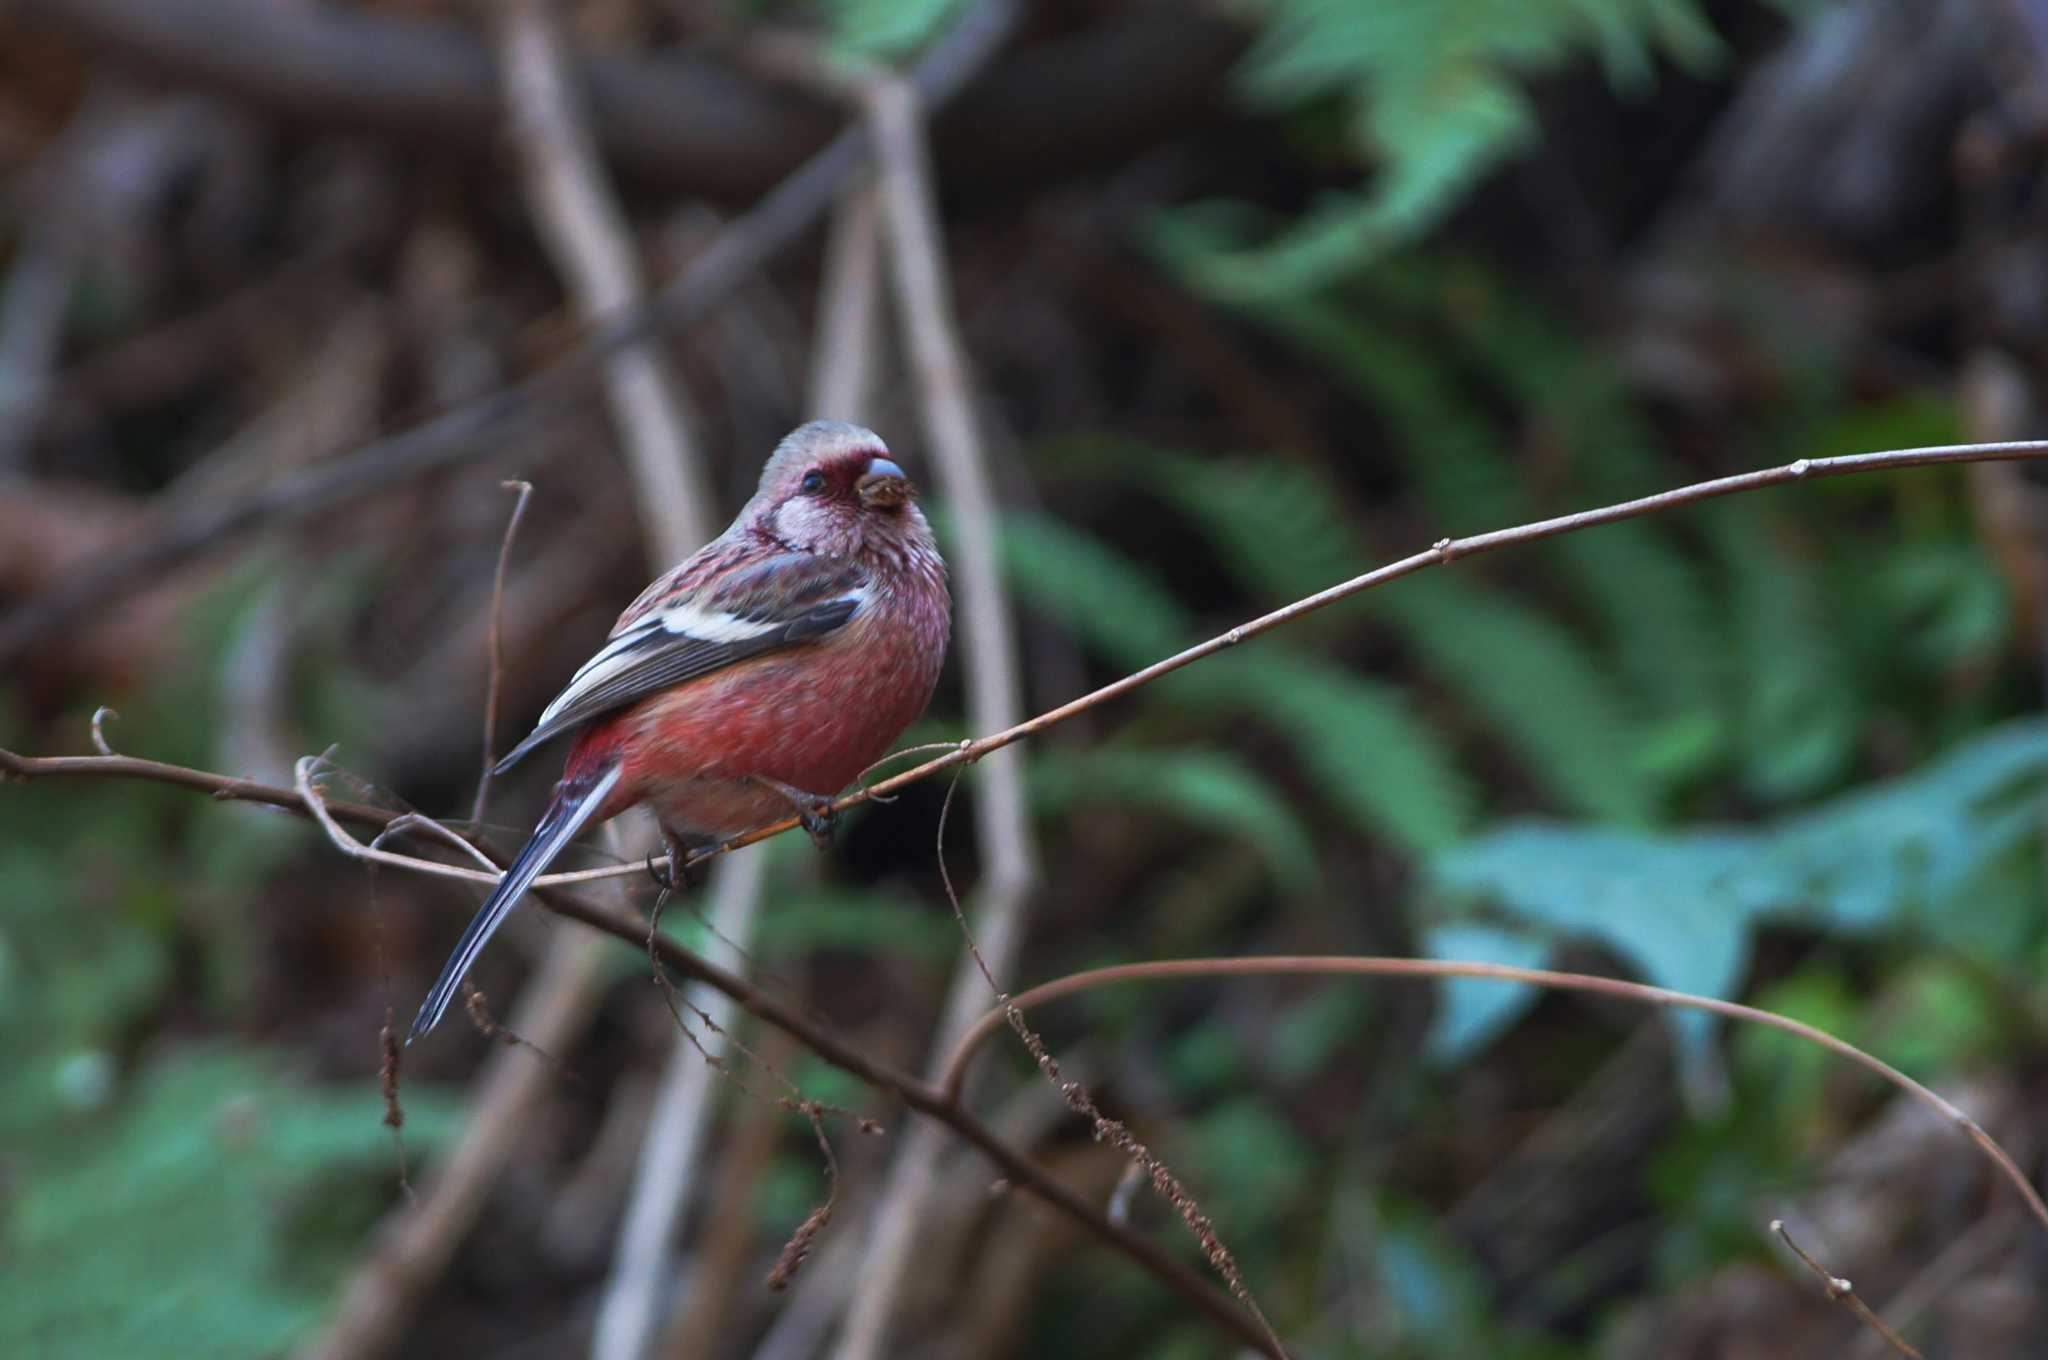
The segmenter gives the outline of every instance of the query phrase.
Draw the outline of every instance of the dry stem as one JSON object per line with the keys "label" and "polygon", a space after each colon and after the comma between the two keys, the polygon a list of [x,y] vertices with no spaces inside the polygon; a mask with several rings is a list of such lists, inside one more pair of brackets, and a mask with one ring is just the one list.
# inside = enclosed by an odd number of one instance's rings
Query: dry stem
{"label": "dry stem", "polygon": [[1803,1249],[1793,1238],[1782,1220],[1773,1220],[1770,1227],[1794,1255],[1820,1279],[1830,1299],[1840,1303],[1887,1343],[1898,1354],[1912,1360],[1923,1360],[1921,1353],[1902,1338],[1856,1294],[1849,1280],[1834,1275]]}

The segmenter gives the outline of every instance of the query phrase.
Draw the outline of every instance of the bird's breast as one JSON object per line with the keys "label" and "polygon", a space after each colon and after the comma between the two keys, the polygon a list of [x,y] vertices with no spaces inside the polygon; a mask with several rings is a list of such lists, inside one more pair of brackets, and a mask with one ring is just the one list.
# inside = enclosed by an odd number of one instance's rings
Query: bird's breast
{"label": "bird's breast", "polygon": [[937,602],[912,591],[885,594],[837,635],[821,643],[748,661],[644,700],[621,716],[632,786],[673,828],[721,837],[788,815],[789,804],[754,781],[757,775],[820,796],[837,794],[880,757],[927,706],[943,663],[948,623],[942,585]]}

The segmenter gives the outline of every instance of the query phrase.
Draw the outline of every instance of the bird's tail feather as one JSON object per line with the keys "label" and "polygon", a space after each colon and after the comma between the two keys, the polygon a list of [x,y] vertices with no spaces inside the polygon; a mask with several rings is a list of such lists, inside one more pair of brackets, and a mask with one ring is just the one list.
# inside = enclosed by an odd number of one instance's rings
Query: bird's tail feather
{"label": "bird's tail feather", "polygon": [[620,779],[623,767],[615,762],[589,776],[564,782],[532,835],[470,923],[422,1005],[408,1036],[408,1043],[431,1031],[442,1019],[460,985],[480,953],[534,881],[589,822]]}

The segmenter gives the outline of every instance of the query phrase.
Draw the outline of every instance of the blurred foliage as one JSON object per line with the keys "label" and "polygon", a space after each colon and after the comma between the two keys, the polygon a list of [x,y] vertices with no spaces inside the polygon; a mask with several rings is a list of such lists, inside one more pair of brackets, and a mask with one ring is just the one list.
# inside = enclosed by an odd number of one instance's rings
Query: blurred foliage
{"label": "blurred foliage", "polygon": [[[1445,898],[1492,903],[1535,940],[1572,935],[1604,943],[1656,985],[1713,997],[1732,997],[1746,973],[1748,936],[1764,921],[1792,921],[1840,935],[1904,929],[1992,970],[2023,967],[2040,931],[2028,906],[2042,894],[2035,856],[2017,853],[2036,844],[2048,809],[2048,726],[2029,719],[1994,728],[1911,775],[1858,791],[1774,823],[1742,828],[1699,826],[1668,834],[1538,823],[1509,823],[1439,856],[1431,866],[1432,883]],[[1465,1044],[1483,1041],[1490,1028],[1455,1014],[1463,996],[1481,991],[1480,983],[1454,983],[1446,1022]],[[1526,989],[1495,988],[1516,998],[1510,1004],[1489,997],[1490,1027],[1505,1023],[1533,998]],[[1693,1013],[1672,1013],[1682,1030],[1703,1030],[1709,1018]],[[1434,941],[1431,953],[1452,956],[1444,941]]]}
{"label": "blurred foliage", "polygon": [[[373,1075],[338,1090],[305,1084],[287,1052],[229,1037],[195,1044],[153,1035],[203,1022],[226,1029],[248,1005],[267,879],[308,841],[304,824],[271,811],[223,807],[161,784],[51,783],[9,803],[8,835],[0,845],[0,1030],[9,1040],[0,1076],[0,1145],[11,1190],[0,1214],[0,1247],[10,1284],[0,1295],[0,1350],[42,1356],[269,1356],[319,1318],[371,1226],[392,1201],[400,1163]],[[211,764],[226,660],[258,615],[274,568],[253,561],[190,610],[183,658],[104,725],[111,743],[175,763]],[[404,1092],[406,1146],[415,1169],[454,1130],[454,1095],[410,1082]],[[314,711],[349,710],[328,697],[349,678],[315,650],[298,700]],[[334,611],[343,570],[303,601],[306,619]]]}
{"label": "blurred foliage", "polygon": [[[1178,954],[1376,951],[1535,965],[1569,959],[1803,1018],[1930,1082],[2035,1058],[2043,1025],[2040,828],[2048,814],[2048,729],[1961,474],[1929,471],[1764,492],[1415,572],[1178,671],[1031,743],[1023,755],[1049,872],[1023,975]],[[1023,443],[999,552],[1024,620],[1033,699],[1056,702],[1435,542],[1647,493],[1741,467],[1960,437],[1948,352],[1887,330],[1880,381],[1737,265],[1697,275],[1728,304],[1712,340],[1777,383],[1706,416],[1646,397],[1619,351],[1628,249],[1581,275],[1447,224],[1477,186],[1538,144],[1537,94],[1574,77],[1645,110],[1657,85],[1719,78],[1740,8],[1667,0],[1418,5],[1238,0],[1250,42],[1233,89],[1262,119],[1211,149],[1190,133],[1125,178],[1077,178],[1034,202],[951,203],[969,334],[1032,328],[1030,395],[1019,400],[990,363],[983,395]],[[1612,1009],[1477,981],[1416,993],[1387,983],[1259,981],[1103,989],[1047,1011],[1046,1032],[1193,1187],[1275,1319],[1305,1319],[1302,1354],[1415,1357],[1599,1355],[1616,1300],[1680,1289],[1726,1262],[1762,1258],[1758,1202],[1804,1189],[1885,1095],[1827,1055],[1775,1033],[1671,1013],[1683,1090],[1724,1094],[1671,1113],[1658,1077],[1626,1087],[1641,1146],[1542,1178],[1586,1220],[1529,1227],[1571,1247],[1518,1274],[1467,1198],[1557,1212],[1493,1184],[1535,1145],[1554,1150],[1619,1042]],[[326,1083],[247,1019],[264,989],[306,980],[255,946],[289,869],[334,860],[291,820],[147,785],[106,783],[10,793],[0,857],[0,1135],[6,1152],[0,1347],[37,1355],[275,1354],[315,1318],[392,1194],[396,1159],[367,1075]],[[398,652],[446,632],[445,606],[350,529],[339,542],[264,546],[182,620],[183,650],[124,697],[115,746],[175,762],[232,767],[231,657],[291,618],[280,747],[362,746],[422,672],[358,666],[372,618],[411,612]],[[932,869],[937,783],[850,815],[829,868],[785,837],[753,960],[776,987],[897,1057],[914,1052],[960,942]],[[1222,450],[1212,376],[1149,331],[1082,296],[1043,262],[1105,219],[1140,235],[1245,382],[1302,415],[1296,428]],[[1019,1349],[1057,1355],[1209,1356],[1216,1338],[1138,1271],[1057,1238]],[[422,258],[473,252],[493,332],[546,336],[555,285],[437,184]],[[929,40],[960,0],[744,1],[706,27],[814,17],[851,60],[895,59]],[[784,1236],[817,1204],[821,1175],[811,1136],[794,1121],[749,1200],[760,1246]],[[591,1115],[650,1074],[659,1046],[610,1027],[601,1064],[561,1104]],[[78,339],[110,345],[157,322],[149,299],[86,276]],[[691,374],[742,389],[795,324],[771,315],[742,361],[679,337]],[[874,1097],[841,1071],[799,1055],[786,1066],[804,1096],[867,1111]],[[409,1084],[407,1136],[415,1170],[451,1128],[446,1098]],[[55,723],[1,733],[9,746],[80,749],[90,696]],[[1090,365],[1100,428],[1038,395]],[[1140,1195],[1133,1221],[1198,1265],[1169,1211]],[[689,900],[663,927],[713,957],[726,949]],[[969,882],[973,819],[954,816],[945,862]],[[1100,1153],[1065,1125],[1045,1141],[1090,1173]],[[579,1276],[532,1306],[576,1312],[592,1284]],[[1255,204],[1238,165],[1248,145],[1275,186]],[[939,711],[909,741],[962,737],[958,713]],[[590,463],[561,461],[551,475],[613,494]],[[468,335],[510,374],[533,352]],[[620,949],[610,966],[643,984],[645,959]],[[435,521],[422,490],[401,533]],[[1873,301],[1849,325],[1890,327]],[[1885,304],[1911,313],[1925,279]]]}
{"label": "blurred foliage", "polygon": [[1350,0],[1241,0],[1239,10],[1258,25],[1258,37],[1239,76],[1242,93],[1253,106],[1280,113],[1333,108],[1345,148],[1376,166],[1369,188],[1328,192],[1292,220],[1275,222],[1251,205],[1234,202],[1197,203],[1162,213],[1153,225],[1153,242],[1191,284],[1212,297],[1237,302],[1299,300],[1330,287],[1375,259],[1419,239],[1484,177],[1531,144],[1539,127],[1524,81],[1593,56],[1616,89],[1641,94],[1661,57],[1697,74],[1721,58],[1720,43],[1694,0],[1579,0],[1570,4],[1496,0],[1455,5],[1354,3]]}
{"label": "blurred foliage", "polygon": [[[307,1088],[289,1077],[289,1061],[247,1047],[176,1048],[157,1056],[108,1120],[70,1111],[24,1132],[20,1193],[10,1202],[5,1235],[9,1281],[0,1309],[0,1342],[10,1353],[46,1357],[269,1356],[320,1318],[361,1241],[390,1203],[396,1159],[388,1137],[380,1136],[381,1097],[369,1082],[342,1093]],[[405,1134],[413,1155],[440,1145],[455,1128],[453,1099],[408,1089]],[[95,1078],[78,1076],[75,1060],[67,1094],[85,1104],[114,1098]]]}
{"label": "blurred foliage", "polygon": [[[1838,520],[1809,520],[1796,531],[1775,509],[1754,500],[1614,526],[1515,551],[1548,568],[1541,593],[1490,585],[1478,563],[1437,569],[1369,591],[1345,613],[1389,631],[1416,666],[1466,707],[1473,728],[1511,750],[1536,791],[1565,808],[1638,829],[1514,826],[1458,843],[1472,819],[1474,777],[1459,767],[1479,752],[1455,743],[1456,725],[1423,721],[1393,688],[1298,654],[1295,638],[1274,637],[1175,674],[1149,689],[1150,702],[1196,719],[1271,724],[1287,731],[1304,771],[1362,831],[1433,858],[1438,887],[1486,899],[1526,932],[1514,938],[1439,895],[1421,920],[1429,953],[1535,963],[1562,932],[1608,943],[1659,984],[1725,997],[1741,982],[1748,935],[1762,920],[1788,918],[1867,929],[1907,922],[1913,903],[1946,898],[2032,836],[2040,735],[2026,723],[1978,737],[1967,750],[1883,792],[1847,798],[1778,829],[1651,834],[1731,776],[1758,808],[1796,803],[1851,772],[1869,712],[1903,705],[1954,724],[1957,677],[1979,671],[2007,645],[2004,592],[1969,538],[1959,498],[1943,495],[1903,550],[1872,540],[1855,525],[1870,494],[1837,487]],[[1464,263],[1408,260],[1332,301],[1248,309],[1328,366],[1389,424],[1425,510],[1450,532],[1469,532],[1681,481],[1608,368],[1484,272]],[[1278,602],[1326,588],[1393,554],[1374,554],[1343,499],[1313,468],[1269,459],[1207,459],[1115,440],[1065,441],[1037,461],[1073,480],[1111,481],[1157,499],[1203,535],[1253,603]],[[1005,532],[1013,585],[1122,669],[1147,664],[1192,642],[1200,630],[1166,586],[1104,542],[1038,518],[1013,520]],[[1442,1055],[1468,1053],[1527,1006],[1518,991],[1482,982],[1449,987],[1433,1046]],[[1519,424],[1563,444],[1571,475],[1541,503],[1508,457]],[[1894,408],[1889,428],[1867,409],[1850,416],[1862,446],[1944,438],[1953,428],[1910,399]],[[2022,921],[2027,882],[1965,915],[1985,923]],[[1828,424],[1778,438],[1816,455],[1844,442]],[[1920,924],[1961,947],[1956,912],[1927,913]],[[1436,348],[1415,343],[1431,317],[1457,317]]]}

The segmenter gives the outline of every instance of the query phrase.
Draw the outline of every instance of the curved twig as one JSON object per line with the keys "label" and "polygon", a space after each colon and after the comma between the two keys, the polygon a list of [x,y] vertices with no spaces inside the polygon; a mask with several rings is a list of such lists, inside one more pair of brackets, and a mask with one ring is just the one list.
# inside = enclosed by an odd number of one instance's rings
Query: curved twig
{"label": "curved twig", "polygon": [[1476,979],[1520,983],[1590,993],[1662,1007],[1688,1009],[1773,1028],[1823,1048],[1864,1068],[1930,1108],[1967,1135],[2016,1189],[2035,1218],[2048,1229],[2048,1206],[2009,1154],[1968,1114],[1918,1081],[1845,1040],[1798,1020],[1742,1004],[1614,978],[1500,964],[1445,960],[1376,957],[1272,956],[1155,961],[1085,970],[1027,990],[980,1018],[957,1044],[940,1084],[947,1097],[957,1099],[971,1061],[982,1044],[1006,1023],[1009,1006],[1021,1010],[1115,983],[1210,977],[1340,975],[1429,980]]}
{"label": "curved twig", "polygon": [[416,811],[400,815],[384,827],[369,843],[369,850],[379,851],[387,840],[414,830],[424,830],[473,860],[495,880],[497,876],[495,863],[475,845],[441,822]]}

